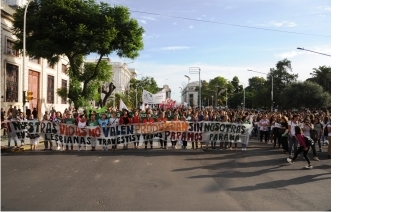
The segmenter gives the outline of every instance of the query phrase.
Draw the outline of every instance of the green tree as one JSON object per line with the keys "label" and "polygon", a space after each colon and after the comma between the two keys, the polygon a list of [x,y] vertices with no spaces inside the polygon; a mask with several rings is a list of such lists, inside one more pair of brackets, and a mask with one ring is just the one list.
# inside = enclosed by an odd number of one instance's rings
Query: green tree
{"label": "green tree", "polygon": [[[292,68],[291,61],[287,59],[283,59],[283,60],[278,61],[276,65],[276,68],[271,68],[267,78],[267,81],[265,85],[270,88],[269,94],[270,100],[271,98],[271,94],[272,76],[273,78],[273,100],[275,103],[275,105],[281,105],[281,103],[282,99],[280,97],[282,92],[285,88],[285,87],[291,83],[296,82],[298,77],[298,74],[289,73],[292,72]],[[269,104],[270,106],[271,108],[271,104]]]}
{"label": "green tree", "polygon": [[[98,89],[91,93],[90,82],[97,80],[101,72],[100,65],[103,58],[115,52],[119,56],[133,59],[139,56],[139,51],[143,49],[143,44],[142,37],[144,29],[140,27],[135,19],[131,18],[128,8],[121,6],[116,6],[112,7],[108,4],[102,2],[98,4],[95,0],[70,0],[62,1],[38,0],[30,3],[27,13],[26,28],[26,49],[29,56],[39,58],[46,58],[50,64],[56,64],[63,55],[69,62],[69,67],[68,72],[72,86],[81,87],[79,88],[70,88],[68,96],[75,105],[76,108],[83,105],[89,100],[94,99]],[[18,8],[14,15],[13,32],[17,37],[14,48],[21,50],[23,47],[23,28],[24,8]],[[83,67],[83,58],[90,54],[97,54],[98,56],[95,67],[89,76],[85,76]]]}
{"label": "green tree", "polygon": [[[264,106],[270,105],[270,97],[267,97],[271,91],[271,84],[269,88],[266,85],[266,80],[262,77],[256,77],[256,76],[249,79],[248,80],[248,86],[246,89],[246,108],[251,108],[248,106],[254,106],[252,107],[258,108]],[[250,95],[247,94],[249,93]],[[247,97],[250,96],[249,98]]]}
{"label": "green tree", "polygon": [[126,94],[130,100],[135,106],[136,98],[136,94],[137,96],[137,101],[138,103],[142,102],[142,98],[143,90],[146,90],[154,94],[160,91],[154,77],[144,76],[140,79],[131,79],[129,83],[129,87],[130,89]]}
{"label": "green tree", "polygon": [[329,66],[319,66],[319,68],[313,68],[313,72],[309,74],[311,74],[312,78],[307,79],[307,81],[311,81],[317,83],[323,87],[323,89],[329,93],[331,93],[331,67]]}
{"label": "green tree", "polygon": [[[226,102],[226,93],[227,93],[231,92],[233,89],[233,85],[227,81],[224,77],[218,76],[209,81],[209,85],[208,85],[210,93],[212,93],[213,96],[214,94],[214,100],[215,106],[224,106]],[[227,88],[227,92],[226,91]]]}
{"label": "green tree", "polygon": [[303,107],[310,108],[326,108],[331,106],[331,98],[329,93],[323,90],[323,89],[319,84],[311,82],[306,81],[304,82],[295,82],[288,85],[286,87],[283,91],[280,97],[282,99],[281,106],[285,109],[299,108]]}

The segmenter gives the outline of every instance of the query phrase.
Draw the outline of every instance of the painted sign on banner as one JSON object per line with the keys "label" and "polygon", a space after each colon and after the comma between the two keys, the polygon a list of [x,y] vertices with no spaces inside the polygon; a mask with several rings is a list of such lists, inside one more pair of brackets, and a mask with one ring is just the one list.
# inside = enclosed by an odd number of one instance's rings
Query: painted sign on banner
{"label": "painted sign on banner", "polygon": [[17,134],[25,131],[27,135],[38,135],[46,140],[51,140],[66,144],[79,145],[108,145],[125,144],[135,142],[140,142],[156,140],[164,140],[168,141],[179,140],[190,142],[194,141],[201,142],[233,142],[248,143],[249,135],[252,130],[252,124],[239,124],[227,122],[210,122],[204,121],[200,122],[172,121],[149,123],[142,123],[112,126],[103,127],[97,126],[88,126],[81,128],[75,125],[70,124],[58,123],[47,121],[7,121],[7,126],[11,132]]}
{"label": "painted sign on banner", "polygon": [[153,94],[147,91],[148,90],[143,90],[142,100],[144,104],[160,104],[166,100],[166,93],[164,89],[162,90],[156,94]]}

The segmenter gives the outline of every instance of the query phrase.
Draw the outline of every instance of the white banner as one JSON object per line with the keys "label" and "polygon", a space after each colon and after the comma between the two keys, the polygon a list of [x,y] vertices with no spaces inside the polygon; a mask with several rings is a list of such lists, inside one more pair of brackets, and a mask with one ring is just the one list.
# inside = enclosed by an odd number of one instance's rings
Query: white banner
{"label": "white banner", "polygon": [[162,90],[156,94],[153,94],[147,91],[148,90],[143,90],[142,100],[144,104],[160,104],[164,102],[165,102],[166,98],[166,93],[164,89]]}

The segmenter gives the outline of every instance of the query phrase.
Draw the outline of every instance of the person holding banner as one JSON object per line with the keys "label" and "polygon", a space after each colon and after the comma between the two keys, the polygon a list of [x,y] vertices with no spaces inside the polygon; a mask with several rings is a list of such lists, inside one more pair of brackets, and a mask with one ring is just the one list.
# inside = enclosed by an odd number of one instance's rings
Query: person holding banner
{"label": "person holding banner", "polygon": [[[80,128],[85,128],[87,123],[87,120],[84,114],[80,114],[79,117],[77,125]],[[78,149],[79,152],[81,149],[81,144],[79,144]],[[87,147],[85,143],[85,152],[87,149]]]}
{"label": "person holding banner", "polygon": [[[39,134],[36,133],[32,134],[28,133],[28,136],[30,140],[30,150],[32,151],[36,150],[36,146],[38,145],[39,139]],[[34,118],[32,114],[31,114],[28,119],[29,120],[34,120]]]}
{"label": "person holding banner", "polygon": [[[150,146],[150,148],[153,149],[153,135],[151,134],[147,134],[145,143],[145,149],[147,149],[147,144],[149,140]],[[153,123],[155,122],[153,118],[151,118],[151,114],[150,110],[148,114],[147,112],[147,115],[145,119],[143,119],[143,123]]]}
{"label": "person holding banner", "polygon": [[[157,122],[162,122],[167,123],[165,122],[169,120],[165,117],[165,113],[163,110],[159,115],[158,119],[157,117]],[[162,138],[158,139],[160,140],[160,148],[163,149],[167,149],[167,141]]]}
{"label": "person holding banner", "polygon": [[[121,125],[126,125],[132,123],[132,119],[128,113],[128,110],[127,109],[123,109],[123,114],[120,118],[119,123]],[[128,142],[123,144],[123,150],[128,150]]]}
{"label": "person holding banner", "polygon": [[[171,142],[173,150],[174,149],[176,149],[177,141],[175,136],[171,138]],[[179,117],[178,112],[177,110],[174,111],[174,115],[172,121],[172,122],[179,121]]]}
{"label": "person holding banner", "polygon": [[[48,150],[48,143],[50,147],[49,150],[52,150],[52,143],[51,138],[47,137],[46,139],[45,137],[44,146],[44,151]],[[50,121],[50,117],[48,111],[45,111],[44,115],[42,119],[42,121]]]}
{"label": "person holding banner", "polygon": [[[102,113],[101,116],[100,120],[99,118],[98,121],[98,125],[102,127],[107,127],[109,122],[109,118],[108,120],[107,115],[106,113]],[[108,150],[107,148],[107,144],[105,143],[102,145],[103,151],[107,151]]]}
{"label": "person holding banner", "polygon": [[10,147],[10,144],[13,139],[15,146],[15,148],[19,147],[17,145],[18,137],[17,139],[17,134],[14,132],[12,132],[12,128],[11,127],[12,123],[10,122],[15,121],[18,121],[13,117],[13,113],[11,112],[8,113],[8,117],[7,120],[10,121],[5,124],[7,124],[6,131],[7,129],[8,141],[8,147]]}
{"label": "person holding banner", "polygon": [[[186,150],[187,148],[187,141],[186,140],[182,140],[182,149]],[[182,112],[181,114],[180,121],[186,121],[185,112]]]}
{"label": "person holding banner", "polygon": [[[75,123],[75,119],[73,118],[73,114],[69,111],[68,111],[66,116],[63,120],[63,123],[70,125],[74,125]],[[67,143],[66,142],[66,147],[65,151],[68,151],[69,150],[68,146],[69,147]],[[73,143],[71,143],[70,146],[71,146],[71,150],[73,150]]]}
{"label": "person holding banner", "polygon": [[[198,142],[193,140],[191,140],[191,145],[192,145],[191,149],[194,150],[194,149],[198,150]],[[189,121],[194,122],[195,122],[195,123],[199,121],[198,119],[198,115],[199,114],[195,113],[193,115],[192,113],[191,120]],[[194,147],[195,145],[195,149]]]}
{"label": "person holding banner", "polygon": [[[96,121],[96,116],[93,112],[91,115],[90,113],[90,118],[87,123],[87,126],[91,127],[98,126],[99,124],[97,120]],[[95,151],[96,147],[96,143],[97,141],[96,137],[91,137],[91,151]]]}
{"label": "person holding banner", "polygon": [[[17,134],[19,139],[21,140],[21,146],[25,146],[25,135],[26,129],[24,129],[19,133]],[[18,116],[17,117],[17,121],[22,122],[20,121],[25,121],[27,120],[25,114],[24,116],[23,112],[20,112]]]}
{"label": "person holding banner", "polygon": [[[139,116],[139,112],[136,110],[132,119],[132,123],[136,124],[141,123],[141,117]],[[134,149],[138,149],[139,145],[139,141],[135,141],[134,144]]]}
{"label": "person holding banner", "polygon": [[[118,125],[119,123],[119,118],[118,120],[117,115],[115,111],[112,112],[112,116],[113,117],[109,118],[108,125],[109,126],[113,127]],[[117,145],[115,144],[112,145],[112,149],[114,152],[117,148]]]}

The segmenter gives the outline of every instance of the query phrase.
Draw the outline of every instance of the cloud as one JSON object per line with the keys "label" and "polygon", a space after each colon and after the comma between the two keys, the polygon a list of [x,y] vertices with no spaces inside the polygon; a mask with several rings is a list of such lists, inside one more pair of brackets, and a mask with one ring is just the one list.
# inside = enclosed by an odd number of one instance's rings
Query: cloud
{"label": "cloud", "polygon": [[144,20],[140,20],[141,23],[146,24],[148,23]]}
{"label": "cloud", "polygon": [[257,24],[257,26],[272,27],[294,27],[298,25],[294,22],[286,21],[277,22],[279,21],[271,21],[270,23],[264,24]]}
{"label": "cloud", "polygon": [[286,52],[273,55],[276,57],[274,58],[280,58],[284,59],[285,58],[289,58],[287,59],[294,57],[299,54],[298,52],[294,51],[289,51],[291,52]]}
{"label": "cloud", "polygon": [[184,46],[171,46],[167,47],[163,47],[156,50],[165,51],[169,51],[182,50],[189,49],[192,47]]}
{"label": "cloud", "polygon": [[141,16],[141,18],[151,20],[157,20],[155,18],[146,16]]}
{"label": "cloud", "polygon": [[188,27],[191,29],[193,29],[193,26],[191,25]]}
{"label": "cloud", "polygon": [[175,25],[177,25],[177,22],[172,23]]}

